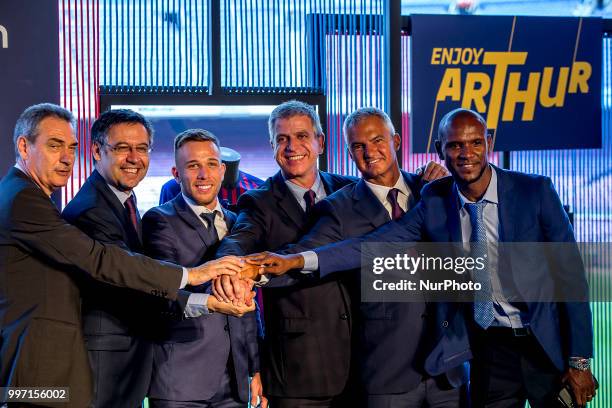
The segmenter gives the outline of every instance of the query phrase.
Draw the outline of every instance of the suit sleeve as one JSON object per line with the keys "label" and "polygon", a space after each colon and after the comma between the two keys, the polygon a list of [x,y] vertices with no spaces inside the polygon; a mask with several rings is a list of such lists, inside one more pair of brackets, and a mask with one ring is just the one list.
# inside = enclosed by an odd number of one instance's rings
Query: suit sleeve
{"label": "suit sleeve", "polygon": [[[593,332],[591,311],[588,302],[563,302],[558,304],[567,324],[564,328],[567,333],[563,336],[568,342],[568,356],[583,357],[587,358],[593,356]],[[546,178],[545,184],[541,190],[541,224],[547,241],[554,242],[562,242],[575,243],[575,237],[568,217],[550,179]],[[555,275],[555,280],[565,289],[563,293],[567,293],[569,298],[576,298],[577,294],[580,298],[587,299],[589,291],[586,276],[577,246],[573,244],[571,248],[565,246],[563,251],[558,251],[551,257],[557,261],[552,270],[558,271]]]}
{"label": "suit sleeve", "polygon": [[55,206],[38,189],[28,188],[18,193],[11,211],[10,233],[16,243],[26,251],[49,260],[68,269],[75,268],[90,275],[95,279],[120,287],[126,287],[159,296],[175,299],[181,282],[182,272],[180,266],[156,261],[141,255],[125,251],[114,245],[102,244],[94,240],[64,220]]}
{"label": "suit sleeve", "polygon": [[361,264],[362,250],[362,244],[372,242],[416,242],[421,240],[421,230],[424,220],[425,209],[422,199],[418,204],[401,218],[396,221],[392,221],[385,224],[376,229],[372,232],[362,236],[327,245],[314,249],[318,257],[319,265],[319,275],[322,278],[332,273],[345,270],[360,268]]}
{"label": "suit sleeve", "polygon": [[[342,220],[337,211],[333,203],[328,200],[322,200],[316,205],[317,217],[317,221],[307,234],[302,237],[299,242],[286,246],[282,253],[286,254],[304,252],[328,244],[343,240],[342,225]],[[313,274],[304,274],[298,271],[293,271],[282,275],[272,277],[269,282],[265,285],[266,288],[283,287],[291,286],[314,278]]]}
{"label": "suit sleeve", "polygon": [[238,203],[238,216],[230,232],[221,242],[216,254],[216,258],[228,255],[247,255],[262,250],[260,243],[265,241],[265,235],[268,229],[266,221],[267,218],[264,209],[257,205],[256,200],[247,192],[240,197]]}

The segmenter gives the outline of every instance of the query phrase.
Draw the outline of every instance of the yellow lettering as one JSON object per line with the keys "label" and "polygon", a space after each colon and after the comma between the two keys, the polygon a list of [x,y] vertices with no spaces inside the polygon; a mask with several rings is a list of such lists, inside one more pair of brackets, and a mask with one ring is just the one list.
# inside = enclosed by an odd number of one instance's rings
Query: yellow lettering
{"label": "yellow lettering", "polygon": [[472,62],[473,58],[472,50],[468,48],[464,48],[466,49],[463,49],[461,60],[461,63],[465,65],[469,65]]}
{"label": "yellow lettering", "polygon": [[432,53],[431,61],[431,65],[438,65],[440,64],[440,60],[441,48],[433,48]]}
{"label": "yellow lettering", "polygon": [[443,101],[449,97],[454,101],[459,101],[461,98],[461,68],[447,68],[441,81],[439,89],[436,98],[437,101]]}
{"label": "yellow lettering", "polygon": [[550,93],[553,71],[554,71],[553,67],[545,67],[543,71],[541,87],[540,86],[539,98],[540,104],[544,107],[548,108],[553,106],[562,107],[564,104],[565,95],[566,91],[569,73],[569,67],[561,67],[559,73],[555,95],[551,97]]}
{"label": "yellow lettering", "polygon": [[573,63],[569,82],[568,93],[576,93],[579,87],[581,93],[588,93],[589,89],[588,80],[592,73],[592,68],[590,64],[586,62],[579,61]]}
{"label": "yellow lettering", "polygon": [[498,123],[501,106],[501,101],[503,93],[507,69],[509,65],[521,65],[525,63],[527,56],[527,52],[484,52],[483,63],[487,65],[495,65],[495,70],[488,112],[487,113],[487,126],[491,129],[496,129]]}
{"label": "yellow lettering", "polygon": [[463,95],[462,108],[471,109],[473,103],[474,103],[476,110],[481,113],[486,112],[486,104],[484,100],[490,89],[491,83],[489,76],[485,73],[473,72],[469,72],[466,77]]}
{"label": "yellow lettering", "polygon": [[443,48],[442,53],[442,57],[441,64],[450,64],[452,61],[452,53],[453,49],[451,48]]}
{"label": "yellow lettering", "polygon": [[451,61],[451,64],[455,65],[459,64],[461,55],[461,48],[455,48],[451,49],[453,50],[455,54],[455,58]]}
{"label": "yellow lettering", "polygon": [[480,64],[480,59],[484,51],[483,47],[479,49],[474,49],[474,65],[476,65]]}
{"label": "yellow lettering", "polygon": [[515,108],[517,103],[524,103],[522,118],[522,121],[532,121],[534,116],[535,106],[540,77],[542,75],[538,72],[529,73],[527,89],[525,90],[519,90],[519,88],[521,73],[509,73],[505,101],[502,118],[503,121],[512,121],[514,118]]}

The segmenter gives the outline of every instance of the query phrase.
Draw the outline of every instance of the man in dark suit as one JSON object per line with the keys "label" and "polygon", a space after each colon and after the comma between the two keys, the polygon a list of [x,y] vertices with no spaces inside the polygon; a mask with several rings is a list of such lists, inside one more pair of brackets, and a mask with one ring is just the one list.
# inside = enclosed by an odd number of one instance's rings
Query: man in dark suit
{"label": "man in dark suit", "polygon": [[[145,176],[149,165],[149,150],[153,143],[153,130],[149,122],[140,114],[126,109],[105,111],[93,124],[91,133],[92,141],[91,149],[95,165],[95,169],[76,195],[65,208],[62,217],[99,242],[117,245],[130,252],[143,253],[141,223],[133,190]],[[122,289],[84,278],[79,284],[82,298],[83,329],[94,379],[94,407],[135,407],[140,405],[148,390],[152,369],[153,353],[151,341],[161,313],[170,313],[164,302],[134,291]],[[185,305],[197,302],[183,291],[179,296],[181,300],[173,305],[177,316],[183,314]]]}
{"label": "man in dark suit", "polygon": [[[165,327],[158,343],[154,347],[154,370],[149,394],[151,407],[213,407],[225,408],[246,406],[251,391],[251,403],[257,406],[257,398],[261,399],[264,407],[268,405],[262,394],[257,343],[257,325],[254,311],[241,318],[218,313],[172,323]],[[235,214],[222,208],[217,197],[225,171],[225,165],[221,162],[219,141],[212,133],[199,129],[189,129],[177,135],[174,146],[176,163],[172,171],[182,191],[172,200],[147,212],[143,219],[144,244],[148,255],[161,260],[188,265],[196,265],[214,256],[220,240],[224,237],[235,221]],[[214,304],[217,300],[207,294],[207,286],[187,287],[187,289],[200,294]],[[194,372],[202,373],[196,378],[192,377]],[[249,376],[253,377],[249,387]],[[232,308],[232,303],[228,303],[228,308]]]}
{"label": "man in dark suit", "polygon": [[[454,356],[449,369],[440,369],[448,375],[435,377],[425,371],[423,365],[435,332],[425,319],[427,315],[425,302],[385,303],[368,302],[360,304],[356,334],[359,339],[358,344],[363,405],[369,407],[458,407],[460,399],[459,386],[467,381],[467,372],[461,363],[470,358],[469,353]],[[423,183],[420,176],[400,170],[396,153],[400,146],[401,141],[388,116],[381,110],[374,108],[361,108],[350,114],[345,120],[343,129],[347,148],[362,177],[357,183],[345,187],[323,200],[317,206],[318,220],[314,227],[289,251],[296,252],[314,248],[333,242],[363,235],[393,219],[398,219],[418,201]],[[449,173],[440,165],[428,167],[429,174],[424,175],[428,180],[443,177]],[[359,272],[347,271],[355,279],[359,279]],[[354,301],[359,303],[360,292],[353,294]]]}
{"label": "man in dark suit", "polygon": [[[430,241],[435,242],[463,242],[465,246],[476,248],[485,242],[488,255],[486,274],[474,273],[472,279],[482,284],[483,289],[465,314],[474,356],[471,375],[473,405],[477,407],[520,407],[529,399],[531,407],[548,407],[562,380],[569,383],[579,405],[585,405],[596,394],[590,367],[593,337],[586,280],[577,250],[571,225],[549,178],[503,170],[489,164],[487,160],[491,138],[487,136],[486,123],[480,115],[470,110],[458,109],[446,114],[439,125],[439,138],[435,146],[453,176],[430,184],[423,189],[421,202],[409,213],[397,221],[384,225],[370,235],[315,249],[320,276],[324,277],[333,271],[359,266],[360,242]],[[531,251],[508,259],[500,250],[500,242],[560,242],[569,243],[565,250],[555,254],[556,260],[540,256],[541,248],[532,244]],[[281,272],[287,269],[304,267],[303,257],[311,254],[271,256],[264,260],[271,264],[270,271]],[[555,302],[552,293],[560,287],[562,292],[570,291],[581,296]],[[533,301],[534,286],[544,297],[544,301]],[[512,293],[514,301],[508,301],[508,293]]]}
{"label": "man in dark suit", "polygon": [[[263,291],[265,330],[265,338],[262,351],[262,367],[263,383],[272,406],[280,408],[300,406],[305,403],[317,403],[321,406],[343,406],[341,398],[348,382],[351,352],[350,339],[352,316],[346,284],[340,278],[286,288],[265,287]],[[342,187],[355,181],[356,179],[317,171],[317,161],[324,148],[324,139],[318,115],[312,107],[297,101],[290,101],[277,106],[269,117],[270,140],[280,171],[269,179],[258,189],[245,192],[238,201],[239,214],[230,234],[224,239],[217,251],[218,255],[242,255],[264,250],[274,250],[298,241],[308,227],[311,207],[318,201]],[[322,308],[321,299],[327,300]]]}
{"label": "man in dark suit", "polygon": [[201,284],[228,268],[239,272],[241,263],[238,259],[213,262],[197,268],[183,268],[125,251],[118,247],[97,242],[63,220],[50,197],[54,191],[66,185],[71,174],[78,142],[74,134],[74,120],[70,112],[56,105],[41,104],[26,108],[16,123],[14,141],[17,158],[16,165],[0,182],[0,294],[9,304],[1,326],[14,321],[31,312],[23,338],[10,338],[7,352],[2,361],[0,381],[4,385],[27,387],[70,387],[70,402],[62,406],[79,407],[89,406],[92,395],[92,378],[83,338],[80,316],[80,296],[74,279],[86,274],[112,285],[134,289],[160,297],[175,299],[179,288],[187,284]]}

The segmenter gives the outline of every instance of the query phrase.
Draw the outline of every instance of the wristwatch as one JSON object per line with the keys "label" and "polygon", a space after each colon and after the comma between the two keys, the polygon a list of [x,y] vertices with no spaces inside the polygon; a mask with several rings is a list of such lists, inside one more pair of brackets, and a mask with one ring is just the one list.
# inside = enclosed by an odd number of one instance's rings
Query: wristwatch
{"label": "wristwatch", "polygon": [[573,368],[580,371],[585,371],[590,369],[591,363],[590,358],[574,357],[570,357],[569,362],[569,367]]}

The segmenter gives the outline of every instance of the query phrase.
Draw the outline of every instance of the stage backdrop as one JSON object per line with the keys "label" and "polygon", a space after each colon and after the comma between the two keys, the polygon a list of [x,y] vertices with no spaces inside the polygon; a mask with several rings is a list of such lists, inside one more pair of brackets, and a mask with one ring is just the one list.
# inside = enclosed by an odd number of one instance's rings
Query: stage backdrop
{"label": "stage backdrop", "polygon": [[0,144],[0,178],[4,175],[10,166],[14,164],[14,152],[12,138],[15,121],[24,108],[35,103],[46,102],[59,103],[58,2],[46,0],[0,0]]}
{"label": "stage backdrop", "polygon": [[411,61],[412,77],[412,140],[413,152],[434,152],[438,123],[444,114],[458,107],[473,109],[483,114],[495,140],[495,150],[500,151],[550,149],[597,148],[601,146],[601,99],[602,21],[598,18],[412,15]]}

